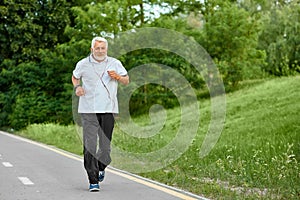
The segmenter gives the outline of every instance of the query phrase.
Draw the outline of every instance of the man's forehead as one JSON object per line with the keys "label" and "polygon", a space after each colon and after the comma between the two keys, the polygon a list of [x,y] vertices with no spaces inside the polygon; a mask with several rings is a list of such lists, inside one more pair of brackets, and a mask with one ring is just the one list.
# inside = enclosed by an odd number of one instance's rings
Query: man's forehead
{"label": "man's forehead", "polygon": [[95,47],[97,44],[97,46],[101,45],[105,45],[107,44],[103,41],[95,41]]}

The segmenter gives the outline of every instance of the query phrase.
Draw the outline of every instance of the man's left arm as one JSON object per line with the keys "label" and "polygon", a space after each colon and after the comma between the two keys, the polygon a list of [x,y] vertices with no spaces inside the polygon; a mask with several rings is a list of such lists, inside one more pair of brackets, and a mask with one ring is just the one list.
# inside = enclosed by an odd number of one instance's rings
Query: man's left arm
{"label": "man's left arm", "polygon": [[124,75],[124,76],[119,75],[120,77],[118,81],[124,85],[130,84],[129,83],[129,76],[128,75]]}

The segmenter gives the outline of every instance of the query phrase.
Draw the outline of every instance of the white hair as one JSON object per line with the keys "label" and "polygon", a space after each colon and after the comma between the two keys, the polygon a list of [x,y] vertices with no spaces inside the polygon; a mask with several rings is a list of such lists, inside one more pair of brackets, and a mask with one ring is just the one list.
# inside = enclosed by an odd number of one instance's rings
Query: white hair
{"label": "white hair", "polygon": [[108,47],[108,43],[106,39],[102,37],[94,37],[91,43],[91,48],[95,48],[94,47],[96,41],[103,42],[107,43],[106,44],[106,49]]}

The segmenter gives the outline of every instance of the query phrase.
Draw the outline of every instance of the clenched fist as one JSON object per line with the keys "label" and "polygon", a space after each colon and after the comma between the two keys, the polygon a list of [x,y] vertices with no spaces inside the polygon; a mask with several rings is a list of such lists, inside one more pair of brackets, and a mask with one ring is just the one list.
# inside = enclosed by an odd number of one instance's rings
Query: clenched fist
{"label": "clenched fist", "polygon": [[80,86],[78,88],[77,86],[75,93],[77,96],[81,96],[85,95],[85,93],[84,89]]}
{"label": "clenched fist", "polygon": [[109,75],[112,79],[119,80],[120,80],[121,76],[119,75],[114,71],[107,71]]}

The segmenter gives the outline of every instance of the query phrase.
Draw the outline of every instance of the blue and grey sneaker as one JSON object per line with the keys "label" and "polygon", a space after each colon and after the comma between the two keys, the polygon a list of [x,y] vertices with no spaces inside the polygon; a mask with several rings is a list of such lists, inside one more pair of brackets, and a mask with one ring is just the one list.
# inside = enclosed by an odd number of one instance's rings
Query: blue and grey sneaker
{"label": "blue and grey sneaker", "polygon": [[90,192],[96,192],[100,190],[99,184],[90,184],[89,189]]}
{"label": "blue and grey sneaker", "polygon": [[105,171],[99,171],[99,182],[102,182],[104,179],[105,175]]}

